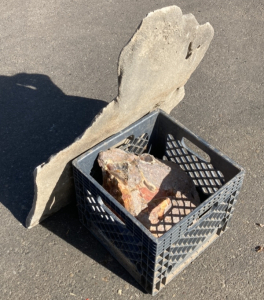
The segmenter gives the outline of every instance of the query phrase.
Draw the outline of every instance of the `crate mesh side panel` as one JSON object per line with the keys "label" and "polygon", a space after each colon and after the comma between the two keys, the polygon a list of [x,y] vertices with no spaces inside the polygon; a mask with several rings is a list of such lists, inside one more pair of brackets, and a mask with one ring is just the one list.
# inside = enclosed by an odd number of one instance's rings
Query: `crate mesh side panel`
{"label": "crate mesh side panel", "polygon": [[165,285],[168,275],[180,266],[195,251],[211,236],[219,229],[223,228],[232,216],[235,203],[243,180],[238,178],[238,180],[234,180],[231,184],[231,189],[225,189],[213,202],[219,205],[211,206],[212,208],[203,215],[201,213],[201,219],[194,219],[193,223],[185,221],[188,226],[181,226],[186,228],[181,231],[181,228],[173,232],[158,248],[158,258],[155,269],[155,288],[157,291]]}
{"label": "crate mesh side panel", "polygon": [[[141,274],[141,283],[148,292],[152,293],[152,289],[154,280],[154,275],[156,251],[155,244],[149,240],[147,236],[144,236],[144,233],[137,229],[133,224],[130,227],[128,220],[120,211],[119,214],[124,221],[125,225],[112,218],[101,206],[95,199],[94,195],[101,196],[105,203],[109,203],[100,190],[93,187],[91,181],[89,185],[86,184],[78,184],[78,180],[76,180],[76,186],[85,186],[84,190],[77,188],[76,191],[78,204],[78,208],[80,219],[83,225],[87,227],[88,230],[92,223],[92,226],[99,229],[108,240],[110,242],[124,254],[125,256],[137,269],[138,274]],[[74,176],[80,178],[81,183],[82,182],[87,180],[82,174],[78,172],[79,174]],[[119,210],[113,205],[110,206],[116,211]]]}
{"label": "crate mesh side panel", "polygon": [[170,238],[166,237],[161,237],[160,242],[157,248],[158,254],[163,251],[166,247],[170,245],[171,241],[173,242],[182,236],[185,232],[189,230],[190,226],[194,225],[194,223],[199,221],[203,216],[206,212],[212,209],[215,209],[214,205],[219,205],[226,199],[231,195],[231,198],[228,209],[230,213],[233,213],[233,205],[235,204],[238,193],[242,185],[243,177],[237,177],[229,182],[225,188],[221,192],[217,194],[213,197],[206,201],[200,204],[199,209],[196,210],[196,212],[186,216],[181,223],[175,225],[172,231],[171,230]]}
{"label": "crate mesh side panel", "polygon": [[217,191],[224,183],[224,177],[222,173],[214,168],[211,164],[204,161],[199,158],[187,150],[182,144],[180,140],[176,140],[171,134],[167,134],[166,147],[163,159],[175,162],[191,177],[195,185],[201,189],[204,194],[210,195]]}
{"label": "crate mesh side panel", "polygon": [[148,143],[149,138],[147,133],[145,133],[140,136],[141,137],[136,137],[136,138],[133,136],[128,137],[127,139],[119,148],[127,152],[130,152],[139,155],[143,153],[146,150]]}
{"label": "crate mesh side panel", "polygon": [[[133,230],[131,231],[127,229],[126,225],[123,224],[122,221],[118,221],[105,211],[105,210],[96,199],[99,195],[106,204],[108,202],[105,198],[104,194],[90,183],[85,182],[85,177],[79,172],[75,172],[76,184],[76,192],[78,204],[78,209],[81,222],[89,229],[91,225],[95,228],[98,228],[110,242],[118,248],[132,263],[136,265],[141,262],[142,245],[142,241],[132,234]],[[116,207],[115,211],[119,210]]]}

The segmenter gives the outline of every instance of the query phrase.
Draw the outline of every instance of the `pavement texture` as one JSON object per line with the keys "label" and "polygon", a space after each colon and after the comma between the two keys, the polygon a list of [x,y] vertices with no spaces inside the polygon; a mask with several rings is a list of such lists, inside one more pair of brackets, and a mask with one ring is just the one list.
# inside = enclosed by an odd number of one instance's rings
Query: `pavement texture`
{"label": "pavement texture", "polygon": [[33,229],[27,230],[24,226],[26,216],[31,207],[33,196],[33,171],[35,167],[72,142],[89,124],[97,112],[117,95],[117,61],[120,50],[128,41],[144,16],[149,12],[165,6],[176,4],[186,13],[194,13],[199,23],[210,22],[215,30],[215,36],[205,57],[186,85],[186,95],[183,101],[172,111],[171,115],[208,142],[221,150],[245,168],[246,175],[229,230],[162,290],[154,299],[264,299],[264,252],[256,253],[253,248],[264,243],[264,228],[257,227],[254,223],[264,223],[263,179],[264,117],[263,94],[264,4],[262,0],[251,1],[241,0],[196,1],[118,0],[109,1],[81,0],[64,1],[60,0],[28,0],[22,1],[2,0],[0,14],[0,201],[0,299],[48,299],[152,299],[120,265],[80,223],[75,205],[68,206]]}

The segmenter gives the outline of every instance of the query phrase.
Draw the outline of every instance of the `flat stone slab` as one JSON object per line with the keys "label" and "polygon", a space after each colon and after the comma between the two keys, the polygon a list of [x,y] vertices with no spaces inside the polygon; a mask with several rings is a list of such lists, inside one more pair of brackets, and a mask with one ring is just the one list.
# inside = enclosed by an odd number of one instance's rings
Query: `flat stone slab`
{"label": "flat stone slab", "polygon": [[75,158],[103,140],[121,130],[157,108],[161,109],[168,113],[184,98],[184,86],[187,81],[202,59],[213,37],[213,27],[208,23],[200,26],[192,14],[183,15],[180,7],[170,6],[151,12],[146,16],[129,42],[123,49],[119,57],[118,70],[119,87],[117,96],[95,119],[93,123],[73,144],[54,155],[46,162],[34,169],[35,189],[35,194],[32,208],[26,220],[26,227],[34,226],[44,219],[75,199],[71,162]]}

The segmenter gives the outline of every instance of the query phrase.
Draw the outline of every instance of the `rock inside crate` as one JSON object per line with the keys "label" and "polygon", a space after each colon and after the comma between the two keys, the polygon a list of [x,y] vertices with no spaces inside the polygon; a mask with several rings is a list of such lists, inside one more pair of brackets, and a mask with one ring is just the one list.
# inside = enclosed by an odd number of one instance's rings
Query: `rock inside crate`
{"label": "rock inside crate", "polygon": [[127,211],[135,217],[156,237],[160,237],[183,218],[196,208],[200,204],[200,200],[194,184],[192,180],[176,163],[160,160],[147,153],[137,155],[130,153],[118,148],[114,148],[101,152],[98,157],[98,163],[102,170],[103,186],[117,201],[125,207]]}

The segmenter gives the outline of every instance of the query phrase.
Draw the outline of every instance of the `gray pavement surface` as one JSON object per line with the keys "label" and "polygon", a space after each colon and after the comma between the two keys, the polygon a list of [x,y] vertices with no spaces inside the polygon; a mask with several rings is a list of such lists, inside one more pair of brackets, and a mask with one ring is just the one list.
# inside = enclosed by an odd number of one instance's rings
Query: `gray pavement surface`
{"label": "gray pavement surface", "polygon": [[[219,148],[246,169],[245,181],[228,231],[223,235],[154,298],[159,299],[264,299],[264,252],[256,253],[253,248],[264,243],[264,228],[256,227],[255,222],[264,223],[263,179],[264,117],[263,94],[264,4],[262,0],[250,1],[242,0],[222,1],[115,0],[111,1],[79,0],[66,1],[58,0],[28,0],[22,1],[2,0],[0,12],[0,197],[0,299],[36,300],[61,299],[153,299],[150,295],[144,293],[132,277],[123,269],[79,222],[75,206],[67,207],[31,230],[27,230],[24,226],[26,216],[32,204],[33,192],[33,169],[54,153],[71,143],[89,124],[96,113],[116,96],[117,90],[117,60],[120,51],[132,35],[143,17],[150,11],[176,3],[185,13],[193,13],[201,24],[209,20],[215,30],[215,36],[204,59],[187,84],[185,99],[170,114],[213,145]],[[117,294],[122,289],[122,295]]]}

